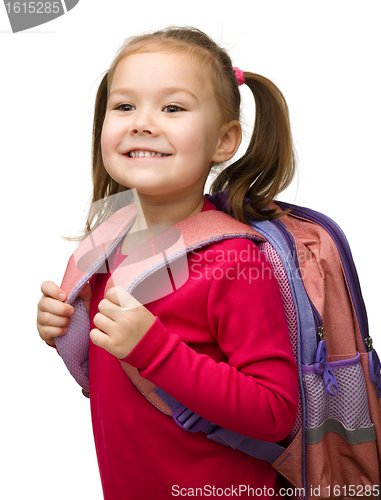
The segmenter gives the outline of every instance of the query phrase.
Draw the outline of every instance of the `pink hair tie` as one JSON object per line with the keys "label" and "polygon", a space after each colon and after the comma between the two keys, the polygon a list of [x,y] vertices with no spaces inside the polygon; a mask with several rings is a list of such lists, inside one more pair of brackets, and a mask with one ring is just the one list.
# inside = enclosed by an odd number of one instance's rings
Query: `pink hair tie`
{"label": "pink hair tie", "polygon": [[245,84],[245,80],[243,75],[243,71],[241,70],[237,67],[233,67],[233,69],[235,73],[236,79],[237,77],[238,86]]}

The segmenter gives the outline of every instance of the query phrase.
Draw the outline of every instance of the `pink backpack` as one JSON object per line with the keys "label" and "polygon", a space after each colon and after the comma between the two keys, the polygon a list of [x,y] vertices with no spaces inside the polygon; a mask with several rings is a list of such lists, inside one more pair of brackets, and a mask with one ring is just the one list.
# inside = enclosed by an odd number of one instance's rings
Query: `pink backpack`
{"label": "pink backpack", "polygon": [[[219,427],[197,415],[147,380],[143,379],[132,366],[121,364],[138,390],[156,406],[173,418],[187,432],[205,432],[208,438],[269,462],[285,478],[289,496],[300,498],[316,498],[366,496],[379,496],[381,453],[381,366],[369,335],[366,312],[356,271],[346,237],[332,220],[314,211],[279,202],[270,206],[279,210],[292,209],[288,214],[271,221],[249,221],[247,225],[226,214],[227,192],[223,191],[207,197],[219,210],[199,213],[167,229],[132,252],[110,278],[105,290],[118,284],[131,293],[138,284],[148,282],[148,278],[164,274],[158,272],[184,258],[188,252],[217,241],[230,238],[249,238],[256,242],[269,261],[279,284],[286,313],[291,341],[299,371],[300,382],[298,415],[293,430],[283,443],[271,443],[254,440]],[[56,338],[57,348],[67,367],[88,396],[88,351],[90,324],[88,315],[78,294],[91,277],[98,272],[129,230],[136,216],[136,206],[130,205],[114,213],[84,240],[71,257],[61,286],[68,295],[67,301],[77,309],[66,335]],[[178,276],[177,287],[183,285],[185,277]]]}

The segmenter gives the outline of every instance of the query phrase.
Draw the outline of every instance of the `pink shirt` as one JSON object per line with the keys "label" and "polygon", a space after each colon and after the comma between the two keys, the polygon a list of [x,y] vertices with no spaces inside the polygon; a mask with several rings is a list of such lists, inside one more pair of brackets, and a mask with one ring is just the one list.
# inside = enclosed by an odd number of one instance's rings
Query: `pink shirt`
{"label": "pink shirt", "polygon": [[[140,374],[164,390],[193,411],[218,425],[260,440],[281,441],[291,431],[296,417],[298,382],[297,371],[291,348],[279,287],[265,258],[253,242],[245,239],[232,239],[212,244],[188,255],[189,280],[172,294],[145,305],[156,317],[156,321],[125,361],[139,369]],[[212,496],[213,488],[218,498],[231,498],[241,486],[240,497],[253,496],[249,488],[277,488],[276,473],[268,463],[208,440],[203,432],[192,434],[183,430],[146,400],[128,379],[118,359],[90,342],[89,357],[90,397],[94,437],[105,500],[163,500],[185,495]],[[90,312],[91,328],[109,275],[99,273],[95,282]],[[117,253],[111,269],[120,264],[125,257]],[[215,206],[205,199],[203,210],[215,210]]]}

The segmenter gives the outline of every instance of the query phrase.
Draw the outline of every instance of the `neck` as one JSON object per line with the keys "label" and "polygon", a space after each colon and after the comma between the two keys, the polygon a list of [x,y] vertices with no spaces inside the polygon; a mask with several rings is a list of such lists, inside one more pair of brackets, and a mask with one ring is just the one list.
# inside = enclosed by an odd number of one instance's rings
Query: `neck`
{"label": "neck", "polygon": [[148,228],[151,233],[151,229],[158,226],[165,227],[172,226],[180,221],[188,218],[202,211],[204,203],[204,196],[192,198],[165,202],[160,204],[154,203],[143,195],[137,193],[134,188],[135,204],[137,208],[137,218],[131,231],[141,231]]}
{"label": "neck", "polygon": [[136,190],[134,190],[135,204],[138,212],[136,220],[124,239],[121,246],[120,253],[128,255],[141,245],[170,226],[174,225],[178,222],[198,213],[202,210],[204,202],[203,196],[193,199],[184,199],[176,203],[166,201],[166,204],[154,204],[150,203],[142,196],[137,194]]}

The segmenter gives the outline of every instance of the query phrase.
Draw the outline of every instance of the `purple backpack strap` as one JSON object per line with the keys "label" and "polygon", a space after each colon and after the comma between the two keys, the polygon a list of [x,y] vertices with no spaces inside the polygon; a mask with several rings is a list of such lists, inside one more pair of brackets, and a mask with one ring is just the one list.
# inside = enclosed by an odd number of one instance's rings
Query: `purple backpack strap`
{"label": "purple backpack strap", "polygon": [[193,433],[201,431],[207,434],[207,438],[218,443],[241,451],[253,457],[272,463],[285,451],[285,448],[276,443],[265,442],[244,436],[218,426],[206,420],[193,412],[177,401],[160,388],[156,387],[154,391],[172,412],[172,417],[175,423],[184,430]]}

